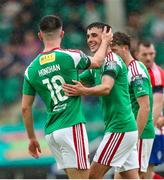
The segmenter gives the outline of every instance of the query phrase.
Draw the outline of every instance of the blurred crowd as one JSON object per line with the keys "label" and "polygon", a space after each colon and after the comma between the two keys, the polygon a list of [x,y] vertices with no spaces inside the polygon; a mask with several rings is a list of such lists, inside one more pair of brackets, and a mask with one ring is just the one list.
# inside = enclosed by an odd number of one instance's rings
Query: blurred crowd
{"label": "blurred crowd", "polygon": [[2,0],[0,7],[0,71],[0,85],[1,93],[0,106],[5,106],[12,103],[20,98],[21,92],[22,80],[23,74],[25,69],[36,56],[42,49],[42,45],[37,37],[38,27],[38,23],[41,17],[45,15],[52,14],[56,14],[62,17],[64,22],[64,30],[67,32],[64,39],[63,43],[63,47],[68,48],[80,48],[84,50],[86,46],[84,38],[84,30],[87,25],[93,21],[101,21],[104,17],[103,4],[98,1],[89,1],[81,0],[77,1],[69,0],[47,0],[49,1],[43,0],[20,0],[22,1],[14,0]]}
{"label": "blurred crowd", "polygon": [[[37,37],[38,27],[38,22],[42,16],[50,14],[56,14],[62,17],[64,25],[65,35],[62,44],[64,48],[78,48],[86,51],[87,47],[86,43],[85,30],[86,26],[92,22],[98,21],[107,22],[105,8],[105,1],[99,0],[26,0],[1,0],[0,9],[0,86],[1,95],[0,102],[0,107],[4,107],[20,99],[21,95],[22,81],[25,68],[28,66],[33,59],[43,48],[41,43]],[[135,44],[138,39],[149,39],[154,42],[157,50],[157,55],[156,59],[158,64],[163,64],[164,54],[161,52],[164,52],[164,3],[156,3],[159,1],[153,0],[145,0],[141,1],[135,0],[125,0],[124,2],[126,13],[126,22],[125,31],[133,37],[134,44],[133,48],[135,49]],[[148,4],[154,7],[152,9],[148,9]],[[93,97],[90,101],[95,101]]]}

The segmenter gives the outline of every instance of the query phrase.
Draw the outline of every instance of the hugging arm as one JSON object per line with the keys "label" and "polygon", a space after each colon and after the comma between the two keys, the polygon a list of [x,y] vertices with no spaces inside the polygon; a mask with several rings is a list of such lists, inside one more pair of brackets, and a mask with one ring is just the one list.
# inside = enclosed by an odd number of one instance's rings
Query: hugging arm
{"label": "hugging arm", "polygon": [[81,82],[73,80],[74,84],[75,83],[74,85],[68,84],[63,84],[63,89],[65,93],[65,95],[70,96],[78,96],[82,95],[87,96],[91,95],[98,96],[104,96],[109,94],[114,84],[114,79],[111,77],[107,75],[105,75],[102,77],[102,81],[101,84],[93,87],[85,87],[85,86],[81,84]]}

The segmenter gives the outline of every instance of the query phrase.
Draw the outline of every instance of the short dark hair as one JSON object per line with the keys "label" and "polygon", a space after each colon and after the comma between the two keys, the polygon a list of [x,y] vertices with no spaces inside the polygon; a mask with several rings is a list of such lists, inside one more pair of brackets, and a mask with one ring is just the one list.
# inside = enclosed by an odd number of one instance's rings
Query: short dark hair
{"label": "short dark hair", "polygon": [[127,45],[129,48],[130,50],[131,46],[130,43],[131,45],[130,40],[131,42],[130,36],[124,33],[120,32],[115,32],[113,35],[113,39],[112,44],[115,45]]}
{"label": "short dark hair", "polygon": [[41,20],[39,25],[39,29],[44,32],[46,33],[54,31],[62,27],[63,25],[62,21],[60,17],[55,15],[47,15],[49,16],[44,16]]}
{"label": "short dark hair", "polygon": [[151,41],[147,40],[139,40],[137,44],[138,49],[140,45],[142,45],[146,47],[150,47],[153,43]]}
{"label": "short dark hair", "polygon": [[99,22],[96,22],[89,24],[86,29],[87,30],[89,30],[95,27],[103,30],[106,25],[107,28],[107,32],[109,32],[109,31],[112,27],[109,25],[105,23]]}

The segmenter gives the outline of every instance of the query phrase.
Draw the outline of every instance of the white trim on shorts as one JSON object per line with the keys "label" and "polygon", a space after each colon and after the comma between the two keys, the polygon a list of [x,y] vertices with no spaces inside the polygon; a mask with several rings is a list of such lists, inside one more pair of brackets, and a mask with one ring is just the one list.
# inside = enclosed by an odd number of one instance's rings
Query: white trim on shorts
{"label": "white trim on shorts", "polygon": [[51,151],[55,157],[57,164],[58,169],[74,168],[81,169],[88,169],[90,168],[89,157],[89,149],[87,133],[84,124],[80,123],[71,127],[65,128],[58,130],[57,130],[52,133],[45,136]]}
{"label": "white trim on shorts", "polygon": [[142,172],[147,172],[147,170],[148,166],[151,153],[154,139],[139,139],[138,142],[138,150],[139,166],[139,171]]}
{"label": "white trim on shorts", "polygon": [[[120,168],[125,164],[127,160],[132,162],[133,165],[134,163],[133,169],[138,168],[138,155],[136,146],[137,144],[138,135],[138,131],[131,131],[133,132],[117,133],[107,133],[105,134],[103,139],[98,148],[96,153],[94,157],[94,161],[103,165],[104,165],[117,168],[119,169]],[[131,156],[131,159],[128,159],[131,153],[132,151],[134,155],[135,153],[135,157]],[[127,168],[125,167],[124,167],[125,169]],[[136,149],[135,151],[133,150]]]}

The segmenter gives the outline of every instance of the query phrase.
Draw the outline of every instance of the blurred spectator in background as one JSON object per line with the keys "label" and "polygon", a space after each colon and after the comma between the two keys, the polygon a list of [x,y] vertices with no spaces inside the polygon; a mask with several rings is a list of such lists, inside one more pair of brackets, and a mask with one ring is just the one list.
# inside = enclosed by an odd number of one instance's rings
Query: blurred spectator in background
{"label": "blurred spectator in background", "polygon": [[36,55],[40,52],[41,48],[41,43],[36,37],[33,31],[34,30],[29,30],[27,31],[26,31],[23,38],[23,42],[22,42],[20,47],[19,48],[19,53],[22,58],[24,61],[25,66],[29,65],[34,57],[36,57]]}
{"label": "blurred spectator in background", "polygon": [[138,11],[132,11],[134,12],[130,12],[128,15],[127,20],[127,24],[125,29],[128,34],[132,37],[135,38],[139,38],[141,29],[141,13]]}
{"label": "blurred spectator in background", "polygon": [[154,42],[156,42],[156,43],[164,40],[164,2],[160,3],[155,6],[155,9],[152,14],[149,15],[145,20],[145,22],[143,28],[142,36],[145,38],[150,39]]}
{"label": "blurred spectator in background", "polygon": [[20,85],[21,81],[23,78],[22,73],[23,75],[24,67],[23,60],[18,53],[18,49],[17,45],[13,44],[10,43],[10,44],[5,45],[4,49],[0,51],[0,80],[1,98],[2,96],[1,100],[4,106],[10,104],[19,98],[20,98]]}
{"label": "blurred spectator in background", "polygon": [[141,35],[142,39],[146,39],[150,40],[154,43],[156,50],[157,53],[156,58],[156,62],[161,65],[163,64],[164,56],[164,20],[164,2],[161,1],[155,4],[154,2],[153,7],[155,7],[151,10],[150,11],[146,17],[144,22],[143,23],[143,27],[141,33]]}
{"label": "blurred spectator in background", "polygon": [[97,5],[93,2],[95,1],[89,0],[88,2],[87,0],[83,7],[83,13],[82,24],[84,29],[90,24],[94,22],[101,22],[102,20],[101,12],[99,8],[98,10],[98,6],[95,6]]}
{"label": "blurred spectator in background", "polygon": [[0,43],[8,42],[10,40],[12,29],[12,22],[14,18],[15,18],[17,14],[21,9],[21,3],[15,0],[16,1],[12,0],[14,1],[7,1],[1,2],[0,11],[1,12],[0,15],[0,22],[1,20],[0,27]]}
{"label": "blurred spectator in background", "polygon": [[133,57],[135,57],[136,45],[137,47],[138,40],[140,37],[140,33],[142,32],[140,32],[142,28],[141,18],[141,14],[140,11],[134,10],[136,11],[133,11],[129,13],[128,14],[127,19],[127,23],[125,29],[125,30],[128,35],[130,35],[131,39],[131,44],[130,49]]}

